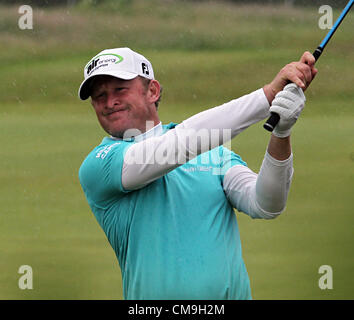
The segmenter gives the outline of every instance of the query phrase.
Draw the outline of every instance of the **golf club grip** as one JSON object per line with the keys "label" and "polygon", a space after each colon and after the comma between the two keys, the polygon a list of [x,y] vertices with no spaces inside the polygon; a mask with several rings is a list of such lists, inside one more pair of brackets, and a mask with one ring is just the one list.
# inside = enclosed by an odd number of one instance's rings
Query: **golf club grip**
{"label": "golf club grip", "polygon": [[267,131],[272,132],[279,121],[280,120],[280,116],[277,113],[271,112],[271,114],[267,121],[265,122],[263,126]]}

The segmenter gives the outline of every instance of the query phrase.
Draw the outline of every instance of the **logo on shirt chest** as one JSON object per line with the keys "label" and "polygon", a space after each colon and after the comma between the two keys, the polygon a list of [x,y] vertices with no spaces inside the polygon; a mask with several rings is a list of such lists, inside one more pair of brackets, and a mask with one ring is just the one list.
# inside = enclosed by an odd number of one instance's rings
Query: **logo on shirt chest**
{"label": "logo on shirt chest", "polygon": [[115,143],[109,146],[107,146],[99,150],[96,154],[96,158],[99,158],[104,159],[114,146],[121,144],[119,143],[121,142],[116,142],[118,143]]}

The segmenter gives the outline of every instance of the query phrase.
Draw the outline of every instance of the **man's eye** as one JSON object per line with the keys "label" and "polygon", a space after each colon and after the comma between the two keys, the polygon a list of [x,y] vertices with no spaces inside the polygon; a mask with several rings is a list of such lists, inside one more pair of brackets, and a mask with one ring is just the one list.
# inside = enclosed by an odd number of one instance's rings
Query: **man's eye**
{"label": "man's eye", "polygon": [[102,93],[98,94],[95,96],[95,99],[101,98],[105,95]]}

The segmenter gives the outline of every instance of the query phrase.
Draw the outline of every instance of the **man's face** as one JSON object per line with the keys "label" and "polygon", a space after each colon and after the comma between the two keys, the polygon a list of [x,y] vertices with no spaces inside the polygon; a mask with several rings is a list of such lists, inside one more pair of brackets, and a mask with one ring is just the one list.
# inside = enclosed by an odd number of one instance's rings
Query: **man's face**
{"label": "man's face", "polygon": [[124,80],[109,76],[97,76],[94,81],[91,92],[91,102],[95,110],[98,119],[103,129],[111,135],[122,139],[125,131],[129,129],[137,129],[142,132],[146,132],[146,121],[154,121],[155,126],[159,121],[155,104],[155,86],[159,86],[157,81],[153,80],[153,85],[146,88],[138,77],[131,80]]}

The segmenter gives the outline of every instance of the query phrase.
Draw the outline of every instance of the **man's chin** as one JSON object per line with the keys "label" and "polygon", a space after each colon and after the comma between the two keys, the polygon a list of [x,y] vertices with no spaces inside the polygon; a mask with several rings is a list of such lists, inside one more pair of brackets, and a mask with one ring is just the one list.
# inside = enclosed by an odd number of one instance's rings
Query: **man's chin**
{"label": "man's chin", "polygon": [[124,133],[125,132],[114,130],[105,130],[109,135],[115,138],[123,139]]}
{"label": "man's chin", "polygon": [[111,122],[110,124],[101,127],[104,129],[105,133],[106,132],[113,137],[121,139],[123,139],[125,131],[126,131],[125,126],[122,126],[121,123],[115,123],[113,126]]}
{"label": "man's chin", "polygon": [[121,139],[128,140],[141,134],[142,132],[138,129],[134,128],[130,128],[123,131],[119,130],[113,130],[105,131],[108,133],[113,137]]}

